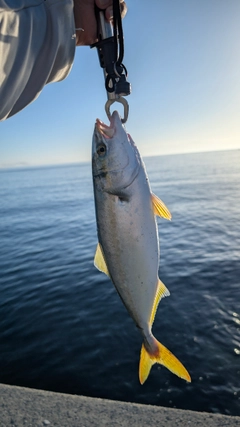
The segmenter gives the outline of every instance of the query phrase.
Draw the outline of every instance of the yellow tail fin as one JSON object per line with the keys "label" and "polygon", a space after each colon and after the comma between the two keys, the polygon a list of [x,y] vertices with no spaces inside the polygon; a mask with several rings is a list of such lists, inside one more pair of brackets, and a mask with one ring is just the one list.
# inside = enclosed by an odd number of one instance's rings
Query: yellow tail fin
{"label": "yellow tail fin", "polygon": [[140,356],[139,373],[139,378],[141,385],[145,382],[149,375],[151,368],[153,364],[157,363],[161,364],[167,368],[172,372],[181,378],[187,380],[185,381],[191,382],[191,378],[188,372],[179,360],[164,346],[156,340],[157,350],[154,354],[150,354],[145,347],[143,343]]}

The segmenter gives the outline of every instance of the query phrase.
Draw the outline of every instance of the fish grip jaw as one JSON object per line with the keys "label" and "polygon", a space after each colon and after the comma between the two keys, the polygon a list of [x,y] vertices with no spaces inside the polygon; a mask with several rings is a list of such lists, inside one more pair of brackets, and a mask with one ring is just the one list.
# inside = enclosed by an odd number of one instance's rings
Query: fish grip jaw
{"label": "fish grip jaw", "polygon": [[110,98],[106,103],[105,106],[105,110],[107,115],[110,121],[111,115],[110,108],[113,103],[116,102],[121,103],[123,106],[124,111],[124,115],[122,119],[121,120],[123,124],[126,123],[128,117],[129,111],[129,105],[126,99],[120,96],[115,99],[111,100]]}

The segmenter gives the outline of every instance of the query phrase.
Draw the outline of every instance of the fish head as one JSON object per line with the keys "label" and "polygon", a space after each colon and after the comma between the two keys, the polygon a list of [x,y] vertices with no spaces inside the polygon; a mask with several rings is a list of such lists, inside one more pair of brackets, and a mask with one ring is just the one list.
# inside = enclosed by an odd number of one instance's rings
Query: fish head
{"label": "fish head", "polygon": [[96,121],[93,137],[92,150],[92,160],[93,178],[97,186],[102,190],[113,194],[117,194],[132,183],[137,175],[140,165],[140,161],[138,151],[133,141],[126,131],[121,121],[121,119],[117,111],[114,111],[110,120],[110,127],[98,119]]}

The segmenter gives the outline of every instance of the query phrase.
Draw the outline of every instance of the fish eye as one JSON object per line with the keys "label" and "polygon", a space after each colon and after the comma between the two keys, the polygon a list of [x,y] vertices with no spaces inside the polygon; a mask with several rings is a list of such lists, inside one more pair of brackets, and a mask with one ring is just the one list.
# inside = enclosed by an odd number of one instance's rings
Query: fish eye
{"label": "fish eye", "polygon": [[103,144],[99,144],[99,146],[97,148],[97,154],[101,157],[105,156],[106,152],[106,145],[102,143]]}

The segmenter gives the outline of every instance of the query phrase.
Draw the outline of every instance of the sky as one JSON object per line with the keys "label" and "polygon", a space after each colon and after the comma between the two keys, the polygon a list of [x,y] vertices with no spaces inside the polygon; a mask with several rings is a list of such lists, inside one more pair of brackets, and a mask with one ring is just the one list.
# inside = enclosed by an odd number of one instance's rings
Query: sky
{"label": "sky", "polygon": [[[240,149],[240,0],[234,0],[139,0],[127,0],[128,12],[123,24],[125,43],[124,63],[128,70],[128,78],[132,86],[132,94],[127,97],[130,109],[126,128],[137,145],[142,156],[233,149]],[[92,135],[95,121],[97,117],[108,123],[104,108],[107,98],[104,86],[103,74],[98,61],[97,51],[88,47],[77,47],[72,71],[64,81],[47,85],[42,92],[38,99],[12,118],[0,123],[0,167],[7,167],[73,163],[90,161]],[[115,104],[117,110],[122,113],[121,106]]]}

